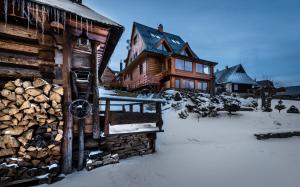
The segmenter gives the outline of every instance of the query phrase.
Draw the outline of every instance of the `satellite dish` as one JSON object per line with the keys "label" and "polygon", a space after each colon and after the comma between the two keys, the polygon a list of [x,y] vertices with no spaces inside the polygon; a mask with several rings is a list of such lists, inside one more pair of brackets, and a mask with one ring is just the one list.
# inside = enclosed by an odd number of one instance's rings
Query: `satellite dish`
{"label": "satellite dish", "polygon": [[91,106],[87,100],[79,99],[74,101],[73,101],[69,107],[69,110],[73,116],[74,117],[78,119],[84,119],[91,114],[91,110],[92,110]]}

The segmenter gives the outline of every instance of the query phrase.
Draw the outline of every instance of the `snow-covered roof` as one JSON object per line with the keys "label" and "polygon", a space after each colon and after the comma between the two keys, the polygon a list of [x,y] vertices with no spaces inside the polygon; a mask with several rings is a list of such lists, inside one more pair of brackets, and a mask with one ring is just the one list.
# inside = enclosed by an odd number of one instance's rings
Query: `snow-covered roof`
{"label": "snow-covered roof", "polygon": [[110,19],[100,14],[95,11],[84,5],[73,2],[69,0],[30,0],[39,4],[43,4],[49,6],[66,11],[66,12],[70,12],[87,19],[97,22],[109,25],[118,27],[122,27],[121,25]]}
{"label": "snow-covered roof", "polygon": [[230,83],[245,84],[249,84],[253,85],[257,83],[246,73],[246,72],[241,64],[228,68],[226,68],[223,70],[215,73],[216,79],[216,83],[219,84]]}

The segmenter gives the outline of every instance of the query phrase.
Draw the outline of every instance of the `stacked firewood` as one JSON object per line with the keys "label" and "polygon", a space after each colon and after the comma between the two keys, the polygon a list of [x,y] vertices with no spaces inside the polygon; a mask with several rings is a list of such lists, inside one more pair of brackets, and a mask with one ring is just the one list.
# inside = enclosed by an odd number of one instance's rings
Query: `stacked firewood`
{"label": "stacked firewood", "polygon": [[127,135],[118,135],[106,137],[105,142],[105,146],[114,154],[118,154],[121,159],[123,159],[129,157],[148,154],[153,153],[155,150],[155,136],[152,134],[129,134]]}
{"label": "stacked firewood", "polygon": [[60,86],[52,85],[41,79],[35,79],[33,82],[29,81],[18,80],[8,82],[2,86],[0,99],[0,159],[13,157],[22,160],[22,164],[26,163],[26,168],[39,168],[56,163],[60,160],[61,154],[61,143],[63,136],[63,117],[62,104],[63,88]]}
{"label": "stacked firewood", "polygon": [[96,168],[101,167],[106,165],[115,164],[119,162],[119,158],[118,154],[112,154],[108,152],[104,152],[99,150],[97,151],[93,151],[89,152],[89,154],[85,157],[87,157],[86,162],[86,169],[89,171]]}

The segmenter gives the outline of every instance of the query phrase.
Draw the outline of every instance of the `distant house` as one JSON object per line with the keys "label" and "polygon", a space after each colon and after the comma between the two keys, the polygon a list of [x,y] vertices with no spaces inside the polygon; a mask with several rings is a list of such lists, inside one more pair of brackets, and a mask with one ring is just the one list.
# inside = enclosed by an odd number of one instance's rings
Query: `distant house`
{"label": "distant house", "polygon": [[260,80],[262,81],[257,81],[257,86],[260,87],[269,87],[274,88],[274,84],[273,81],[267,80]]}
{"label": "distant house", "polygon": [[217,71],[215,74],[216,80],[215,80],[217,91],[218,92],[239,93],[248,93],[248,91],[252,88],[257,85],[256,81],[249,76],[246,72],[244,68],[241,64],[235,66],[228,68],[230,67],[226,67],[223,71]]}
{"label": "distant house", "polygon": [[136,90],[144,88],[151,88],[157,90],[164,88],[172,88],[198,90],[205,92],[214,92],[214,66],[218,63],[200,59],[186,42],[179,36],[165,32],[162,25],[159,25],[158,29],[153,28],[137,23],[133,24],[129,53],[125,61],[126,65],[122,73],[123,86],[129,90]]}
{"label": "distant house", "polygon": [[101,77],[101,81],[102,85],[107,87],[111,87],[115,86],[115,81],[116,75],[120,72],[112,70],[111,68],[107,66],[103,73]]}
{"label": "distant house", "polygon": [[276,98],[277,97],[284,99],[295,99],[300,100],[300,86],[292,86],[290,87],[286,87],[284,92],[280,92],[276,94]]}

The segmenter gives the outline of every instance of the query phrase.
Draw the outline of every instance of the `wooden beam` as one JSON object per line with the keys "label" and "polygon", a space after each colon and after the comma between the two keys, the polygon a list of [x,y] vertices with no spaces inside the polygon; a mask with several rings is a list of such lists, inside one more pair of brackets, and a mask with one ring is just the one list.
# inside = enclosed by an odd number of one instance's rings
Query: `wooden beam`
{"label": "wooden beam", "polygon": [[79,171],[83,169],[84,157],[84,119],[79,119],[78,122],[78,127],[79,125],[78,131],[78,135],[79,137],[78,142],[79,140],[78,145],[78,169]]}
{"label": "wooden beam", "polygon": [[34,78],[41,78],[42,76],[39,70],[30,69],[22,68],[10,67],[1,65],[0,70],[0,77],[4,77],[21,78],[33,79]]}
{"label": "wooden beam", "polygon": [[72,100],[71,82],[70,79],[70,69],[72,54],[72,45],[71,40],[72,42],[71,36],[67,29],[64,35],[63,57],[63,63],[62,68],[63,76],[64,100],[64,131],[63,152],[63,168],[62,168],[64,173],[67,174],[72,172],[72,155],[73,127],[73,121],[72,116],[69,110],[69,105],[71,104]]}
{"label": "wooden beam", "polygon": [[[109,29],[103,28],[96,25],[92,25],[92,28],[90,22],[89,21],[88,28],[88,32],[90,33],[94,33],[94,34],[103,36],[107,37],[109,34]],[[76,20],[74,19],[68,19],[65,23],[71,27],[76,30]],[[81,31],[81,22],[78,18],[77,23],[77,30],[80,31]],[[82,28],[87,30],[87,25],[84,19],[82,23]]]}
{"label": "wooden beam", "polygon": [[93,92],[93,138],[96,139],[100,139],[101,134],[100,131],[99,109],[99,79],[98,72],[99,68],[97,58],[97,48],[99,44],[97,43],[92,43],[92,64],[93,84],[92,88]]}
{"label": "wooden beam", "polygon": [[162,116],[161,103],[160,102],[156,102],[156,112],[159,116],[159,120],[156,125],[159,129],[161,132],[163,124]]}
{"label": "wooden beam", "polygon": [[109,135],[109,124],[110,110],[110,100],[108,99],[106,99],[106,103],[105,114],[105,118],[104,129],[104,133],[105,135]]}
{"label": "wooden beam", "polygon": [[39,67],[41,65],[45,65],[54,66],[55,62],[53,61],[49,61],[38,59],[31,58],[29,57],[27,58],[23,56],[17,57],[19,56],[15,54],[10,56],[11,55],[8,55],[0,53],[0,62],[2,63],[18,65],[22,65],[35,67]]}
{"label": "wooden beam", "polygon": [[26,45],[23,43],[19,43],[12,41],[0,40],[0,49],[12,51],[17,51],[23,53],[38,54],[40,49],[40,47],[31,45]]}

